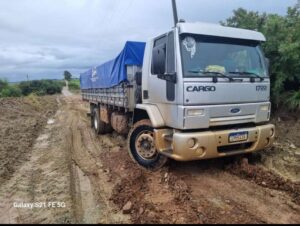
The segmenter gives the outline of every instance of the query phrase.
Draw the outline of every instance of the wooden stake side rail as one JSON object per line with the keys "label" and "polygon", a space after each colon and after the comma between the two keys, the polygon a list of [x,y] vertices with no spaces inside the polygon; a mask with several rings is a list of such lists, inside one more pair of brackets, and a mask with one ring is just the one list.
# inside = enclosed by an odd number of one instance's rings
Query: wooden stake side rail
{"label": "wooden stake side rail", "polygon": [[120,85],[112,88],[104,89],[96,89],[82,90],[82,97],[84,101],[95,102],[101,104],[114,106],[112,107],[119,107],[127,109],[131,108],[130,107],[130,93],[133,88],[132,86],[126,84],[122,84]]}

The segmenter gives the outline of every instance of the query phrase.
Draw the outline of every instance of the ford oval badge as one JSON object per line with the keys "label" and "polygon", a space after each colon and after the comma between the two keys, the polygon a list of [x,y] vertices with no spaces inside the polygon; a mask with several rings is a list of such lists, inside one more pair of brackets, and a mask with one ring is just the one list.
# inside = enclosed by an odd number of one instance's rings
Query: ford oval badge
{"label": "ford oval badge", "polygon": [[235,109],[231,109],[231,113],[233,114],[237,114],[241,112],[242,111],[238,108],[233,108]]}

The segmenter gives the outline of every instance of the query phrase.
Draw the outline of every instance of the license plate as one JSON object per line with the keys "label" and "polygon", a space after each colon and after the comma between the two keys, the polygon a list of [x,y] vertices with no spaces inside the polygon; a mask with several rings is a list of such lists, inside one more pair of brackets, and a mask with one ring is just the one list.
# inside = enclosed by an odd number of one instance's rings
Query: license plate
{"label": "license plate", "polygon": [[229,141],[230,143],[234,143],[238,142],[247,141],[248,139],[248,132],[240,132],[236,133],[231,133],[229,136]]}

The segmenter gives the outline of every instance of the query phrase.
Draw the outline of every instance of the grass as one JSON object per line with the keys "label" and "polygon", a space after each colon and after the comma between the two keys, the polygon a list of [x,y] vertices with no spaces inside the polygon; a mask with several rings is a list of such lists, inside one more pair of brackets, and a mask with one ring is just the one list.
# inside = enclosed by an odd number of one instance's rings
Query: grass
{"label": "grass", "polygon": [[70,91],[79,91],[80,89],[80,81],[78,80],[72,79],[74,80],[69,81],[69,87]]}

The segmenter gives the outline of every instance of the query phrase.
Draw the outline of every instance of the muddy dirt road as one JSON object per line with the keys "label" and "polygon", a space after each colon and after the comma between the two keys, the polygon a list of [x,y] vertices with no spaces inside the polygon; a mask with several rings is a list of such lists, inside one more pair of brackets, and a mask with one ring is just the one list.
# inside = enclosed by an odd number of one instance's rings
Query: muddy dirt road
{"label": "muddy dirt road", "polygon": [[[300,223],[300,181],[299,172],[300,150],[297,146],[296,139],[284,140],[279,139],[273,149],[255,155],[207,161],[185,163],[171,162],[163,169],[154,173],[148,172],[137,167],[130,159],[126,149],[126,139],[116,134],[101,136],[96,136],[90,127],[90,122],[87,114],[89,106],[81,101],[79,96],[64,92],[66,96],[57,97],[57,112],[48,117],[46,125],[40,131],[32,146],[28,148],[28,158],[8,177],[3,178],[0,187],[0,223]],[[13,203],[35,203],[37,202],[47,203],[47,207],[39,208],[15,208]],[[65,204],[63,208],[48,206],[50,202],[61,202]]]}

